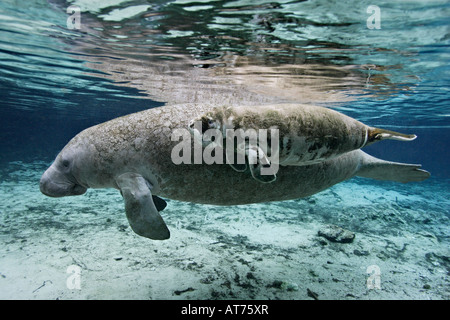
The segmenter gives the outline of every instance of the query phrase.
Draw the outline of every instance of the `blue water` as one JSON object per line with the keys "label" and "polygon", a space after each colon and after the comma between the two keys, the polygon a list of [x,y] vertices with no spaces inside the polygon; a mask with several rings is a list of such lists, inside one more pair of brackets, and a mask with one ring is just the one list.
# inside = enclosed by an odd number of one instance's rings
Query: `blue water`
{"label": "blue water", "polygon": [[[174,102],[198,102],[195,97],[204,93],[219,96],[229,87],[240,99],[268,101],[274,99],[319,104],[333,108],[370,125],[418,135],[416,141],[408,143],[388,141],[368,147],[367,152],[382,159],[420,164],[432,174],[429,181],[439,183],[439,190],[444,195],[449,192],[450,166],[450,1],[378,1],[380,29],[369,29],[367,8],[376,2],[365,0],[329,1],[325,0],[293,1],[192,1],[186,0],[160,1],[33,0],[27,1],[1,0],[0,5],[0,169],[7,171],[11,163],[51,162],[64,145],[81,130],[116,117]],[[75,4],[80,10],[80,29],[68,29],[66,8]],[[416,192],[407,185],[402,189],[411,194]]]}
{"label": "blue water", "polygon": [[[22,8],[14,1],[1,1],[0,39],[1,151],[0,161],[35,159],[51,159],[72,136],[84,128],[118,116],[160,105],[149,99],[143,89],[109,77],[107,68],[96,69],[86,63],[90,61],[100,64],[133,58],[149,64],[164,59],[170,65],[181,56],[193,59],[193,64],[179,68],[189,76],[190,68],[198,68],[205,60],[210,67],[233,69],[229,56],[249,58],[251,66],[324,65],[324,70],[307,75],[309,79],[329,79],[326,86],[353,97],[355,101],[327,104],[368,124],[417,133],[419,137],[413,144],[387,143],[373,148],[373,153],[390,159],[421,163],[436,177],[449,177],[448,161],[449,115],[449,68],[448,3],[442,1],[403,3],[380,2],[381,29],[367,29],[366,22],[370,15],[365,10],[371,3],[367,1],[345,1],[337,3],[325,1],[279,2],[214,1],[206,4],[186,1],[163,2],[112,1],[110,5],[97,2],[75,1],[81,8],[81,29],[68,30],[65,1],[32,1]],[[325,67],[341,68],[352,73],[346,77],[328,72]],[[137,14],[112,15],[122,9],[137,6]],[[271,71],[270,77],[284,77],[284,71]]]}

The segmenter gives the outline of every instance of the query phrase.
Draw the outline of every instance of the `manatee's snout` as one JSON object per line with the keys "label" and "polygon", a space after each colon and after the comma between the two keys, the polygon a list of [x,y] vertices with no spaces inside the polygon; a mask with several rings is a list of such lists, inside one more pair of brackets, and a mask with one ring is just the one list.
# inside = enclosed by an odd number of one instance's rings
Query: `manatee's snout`
{"label": "manatee's snout", "polygon": [[52,197],[60,197],[84,194],[86,191],[88,189],[71,181],[62,173],[61,173],[56,169],[52,166],[45,171],[40,180],[40,191],[45,195]]}

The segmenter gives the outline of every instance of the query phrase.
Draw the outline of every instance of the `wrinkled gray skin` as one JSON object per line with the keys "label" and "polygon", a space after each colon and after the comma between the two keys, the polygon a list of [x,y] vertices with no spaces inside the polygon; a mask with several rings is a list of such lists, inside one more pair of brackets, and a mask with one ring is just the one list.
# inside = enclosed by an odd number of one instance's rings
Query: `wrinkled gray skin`
{"label": "wrinkled gray skin", "polygon": [[171,151],[180,141],[171,141],[172,131],[177,128],[187,129],[192,118],[212,109],[211,105],[185,104],[151,109],[112,120],[87,129],[78,134],[67,144],[41,178],[40,189],[46,196],[59,197],[84,194],[88,188],[115,188],[120,190],[125,202],[125,210],[132,229],[139,235],[153,239],[167,239],[171,235],[159,213],[164,207],[164,201],[158,197],[190,202],[220,205],[232,205],[295,199],[309,196],[354,176],[403,182],[420,181],[429,177],[429,173],[419,169],[421,165],[411,165],[389,162],[377,159],[359,150],[349,152],[337,157],[314,165],[298,166],[280,166],[275,182],[267,184],[261,183],[252,178],[251,174],[244,174],[237,172],[227,165],[185,164],[175,165],[171,159]]}
{"label": "wrinkled gray skin", "polygon": [[[235,149],[235,155],[239,153],[246,154],[248,160],[250,151],[252,148],[254,158],[256,150],[267,167],[277,164],[284,166],[302,166],[316,164],[343,154],[382,140],[389,139],[403,141],[413,141],[416,136],[391,131],[379,128],[370,127],[352,118],[331,109],[317,106],[301,104],[285,104],[255,106],[221,106],[217,107],[191,122],[190,127],[193,136],[200,136],[212,128],[214,133],[219,131],[223,138],[222,144],[226,146],[227,132],[230,128],[235,133],[237,129],[244,132],[250,129],[254,130],[265,129],[277,129],[279,134],[278,143],[279,148],[275,147],[276,158],[272,153],[270,158],[266,156],[265,151],[258,145],[246,149],[245,145]],[[241,164],[236,167],[233,162],[232,167],[237,171],[241,172],[249,167],[253,177],[263,183],[270,183],[276,180],[276,172],[262,174],[262,165]],[[210,139],[203,139],[202,144],[216,146],[217,142]]]}

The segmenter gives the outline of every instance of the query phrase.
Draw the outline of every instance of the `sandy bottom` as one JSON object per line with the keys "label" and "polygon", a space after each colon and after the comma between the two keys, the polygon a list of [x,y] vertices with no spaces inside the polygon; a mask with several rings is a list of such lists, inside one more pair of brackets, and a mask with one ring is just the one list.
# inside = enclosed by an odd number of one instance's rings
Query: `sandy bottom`
{"label": "sandy bottom", "polygon": [[[166,241],[153,241],[135,235],[128,225],[121,196],[117,190],[89,190],[84,196],[53,199],[39,193],[39,177],[49,164],[40,162],[30,163],[14,162],[0,170],[0,299],[373,299],[450,299],[449,277],[450,271],[449,220],[450,216],[449,181],[432,180],[416,184],[378,183],[363,179],[353,179],[306,199],[244,206],[223,207],[170,201],[162,214],[171,231],[171,239]],[[334,243],[318,235],[318,231],[331,223],[356,233],[353,243]]]}

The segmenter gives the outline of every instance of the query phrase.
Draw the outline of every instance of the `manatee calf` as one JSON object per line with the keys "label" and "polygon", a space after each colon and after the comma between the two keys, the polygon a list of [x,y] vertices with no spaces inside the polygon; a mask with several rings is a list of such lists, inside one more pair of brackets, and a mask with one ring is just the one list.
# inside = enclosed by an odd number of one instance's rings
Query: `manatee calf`
{"label": "manatee calf", "polygon": [[[219,144],[223,147],[231,142],[234,150],[234,155],[227,152],[227,162],[237,171],[243,171],[247,170],[246,159],[253,177],[261,182],[274,182],[277,176],[272,172],[265,175],[260,171],[270,166],[271,162],[284,166],[303,166],[317,163],[363,147],[378,141],[386,139],[405,141],[413,141],[416,136],[370,127],[354,119],[336,111],[326,108],[317,106],[297,104],[279,104],[277,105],[249,106],[224,106],[216,107],[191,121],[190,126],[192,134],[203,135],[208,131],[215,130],[219,131],[223,141],[211,141],[211,139],[203,139],[203,145]],[[276,148],[271,149],[272,153],[269,158],[267,154],[268,146],[261,147],[260,142],[252,143],[248,141],[252,133],[259,129],[277,130],[276,141],[271,140],[272,135],[267,135],[269,147],[276,144]],[[240,136],[239,142],[233,143],[233,139]],[[231,131],[231,140],[226,140],[230,135]]]}
{"label": "manatee calf", "polygon": [[[184,104],[159,107],[121,117],[89,128],[76,135],[60,152],[51,166],[44,172],[40,181],[40,191],[48,196],[55,197],[80,195],[86,192],[87,188],[118,188],[124,198],[126,215],[131,227],[137,234],[152,239],[167,239],[171,235],[160,213],[167,204],[162,198],[199,203],[221,205],[233,205],[294,199],[310,196],[335,184],[355,176],[403,182],[420,181],[429,177],[429,173],[420,169],[420,165],[414,165],[390,162],[377,159],[358,149],[340,154],[317,163],[300,166],[280,166],[275,182],[262,184],[250,175],[234,171],[230,166],[221,164],[175,164],[172,160],[172,150],[181,142],[172,140],[172,133],[177,129],[185,129],[189,138],[188,128],[192,118],[199,117],[210,111],[214,110],[214,106],[203,104]],[[193,149],[195,142],[190,140]]]}

